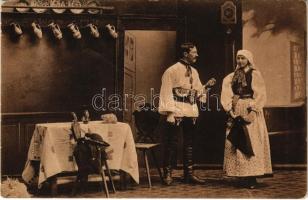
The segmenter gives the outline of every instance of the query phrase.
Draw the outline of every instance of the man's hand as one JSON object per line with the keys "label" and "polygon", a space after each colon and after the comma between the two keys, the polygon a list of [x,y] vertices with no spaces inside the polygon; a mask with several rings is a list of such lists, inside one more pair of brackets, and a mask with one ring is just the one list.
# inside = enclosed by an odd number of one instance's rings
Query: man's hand
{"label": "man's hand", "polygon": [[175,124],[175,120],[174,113],[169,113],[167,116],[167,122],[174,124]]}
{"label": "man's hand", "polygon": [[202,103],[206,103],[207,99],[207,95],[206,94],[202,94],[199,98],[199,101]]}

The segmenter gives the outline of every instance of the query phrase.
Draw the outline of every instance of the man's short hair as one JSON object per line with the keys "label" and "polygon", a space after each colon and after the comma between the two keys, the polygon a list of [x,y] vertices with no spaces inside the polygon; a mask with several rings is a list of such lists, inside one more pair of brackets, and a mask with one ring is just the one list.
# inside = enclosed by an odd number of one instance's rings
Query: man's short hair
{"label": "man's short hair", "polygon": [[184,52],[185,52],[189,53],[192,48],[196,47],[195,44],[194,44],[191,42],[186,42],[182,44],[181,43],[180,50],[180,55],[183,56],[184,56]]}

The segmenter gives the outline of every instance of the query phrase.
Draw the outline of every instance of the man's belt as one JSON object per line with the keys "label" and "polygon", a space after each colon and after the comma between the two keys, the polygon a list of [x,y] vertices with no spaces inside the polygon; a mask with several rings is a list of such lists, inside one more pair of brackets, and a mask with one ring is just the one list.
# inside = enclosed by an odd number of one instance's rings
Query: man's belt
{"label": "man's belt", "polygon": [[253,98],[253,94],[243,94],[239,95],[239,98],[242,99]]}
{"label": "man's belt", "polygon": [[197,95],[197,91],[192,89],[186,89],[179,87],[177,87],[172,89],[173,95],[175,101],[180,102],[188,103],[192,105],[196,103]]}

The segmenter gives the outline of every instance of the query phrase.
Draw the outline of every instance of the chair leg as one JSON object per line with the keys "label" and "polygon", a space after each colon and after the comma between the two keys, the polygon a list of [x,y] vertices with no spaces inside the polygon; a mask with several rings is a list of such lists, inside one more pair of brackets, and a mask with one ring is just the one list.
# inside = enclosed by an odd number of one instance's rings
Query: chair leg
{"label": "chair leg", "polygon": [[145,150],[143,151],[144,155],[144,160],[145,162],[147,175],[149,187],[150,189],[152,187],[150,174],[150,170],[148,161],[147,150]]}
{"label": "chair leg", "polygon": [[109,183],[111,184],[113,193],[115,193],[116,192],[113,180],[111,174],[107,161],[106,159],[104,162],[106,167],[109,179]]}
{"label": "chair leg", "polygon": [[155,153],[153,149],[151,149],[151,152],[153,159],[154,162],[159,174],[161,182],[163,183],[163,178],[162,174],[158,161],[157,161]]}
{"label": "chair leg", "polygon": [[105,175],[104,169],[102,167],[101,172],[101,174],[104,186],[105,193],[107,198],[109,198],[109,190],[108,189],[106,180]]}

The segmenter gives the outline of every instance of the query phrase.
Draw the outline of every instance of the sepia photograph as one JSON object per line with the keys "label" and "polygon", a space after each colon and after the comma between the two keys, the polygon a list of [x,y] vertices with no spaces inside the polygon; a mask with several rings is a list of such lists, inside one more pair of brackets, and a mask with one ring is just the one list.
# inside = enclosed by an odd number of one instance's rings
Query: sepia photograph
{"label": "sepia photograph", "polygon": [[307,199],[307,11],[306,0],[1,0],[1,7],[1,137],[1,198],[97,198],[168,199],[173,198],[208,199]]}

